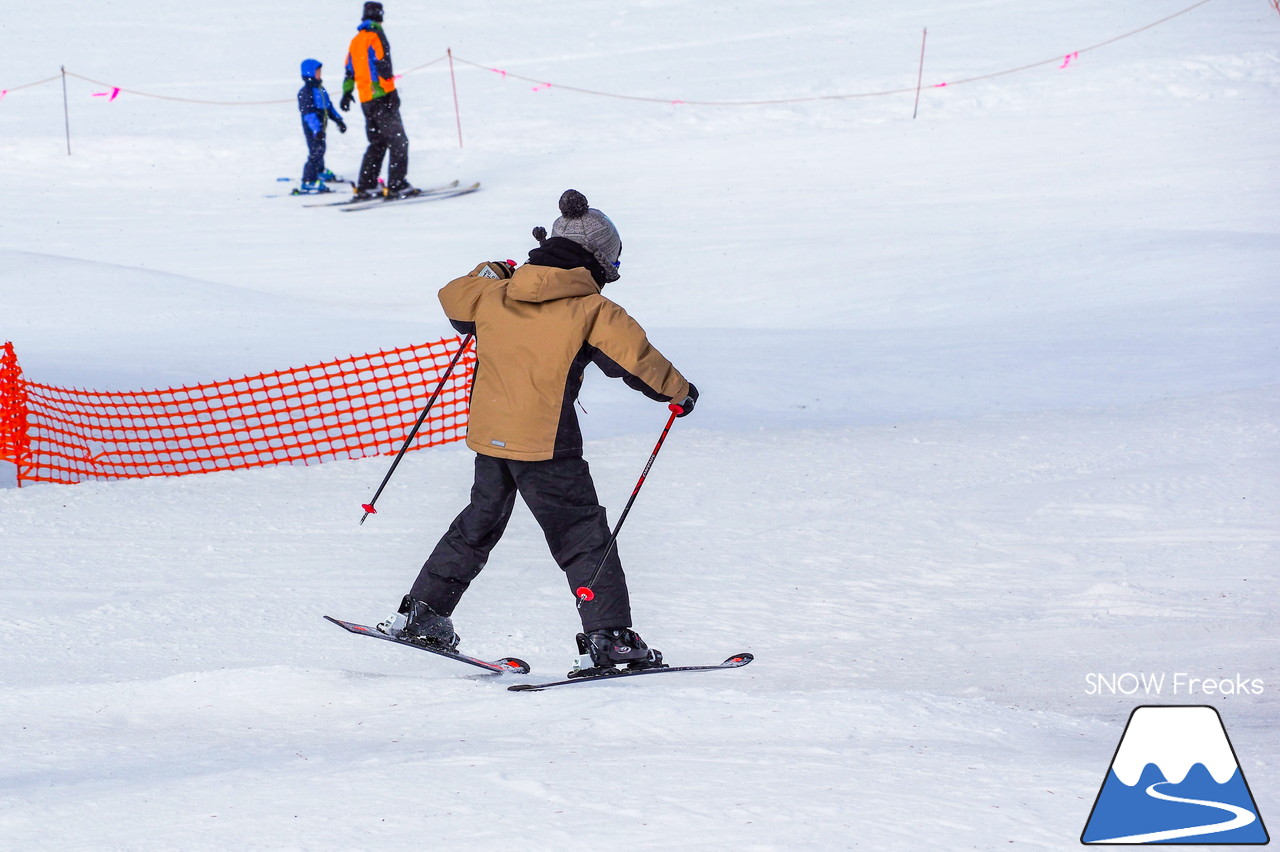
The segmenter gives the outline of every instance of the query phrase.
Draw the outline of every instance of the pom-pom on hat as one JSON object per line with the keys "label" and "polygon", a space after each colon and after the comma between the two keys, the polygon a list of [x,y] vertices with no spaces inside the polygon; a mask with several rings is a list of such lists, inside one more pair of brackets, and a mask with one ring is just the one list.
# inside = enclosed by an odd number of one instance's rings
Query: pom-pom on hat
{"label": "pom-pom on hat", "polygon": [[619,277],[618,268],[622,247],[622,241],[616,227],[604,213],[590,206],[585,196],[576,190],[570,189],[564,192],[559,201],[559,208],[562,215],[553,223],[551,237],[563,237],[578,243],[594,255],[602,268],[607,281],[616,281]]}

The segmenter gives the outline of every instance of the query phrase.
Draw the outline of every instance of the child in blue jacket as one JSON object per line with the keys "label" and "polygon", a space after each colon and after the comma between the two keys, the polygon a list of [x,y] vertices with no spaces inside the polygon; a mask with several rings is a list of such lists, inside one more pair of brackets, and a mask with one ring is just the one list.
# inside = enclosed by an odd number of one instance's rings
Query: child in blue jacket
{"label": "child in blue jacket", "polygon": [[322,63],[314,59],[306,59],[301,64],[301,74],[304,84],[298,93],[297,98],[309,154],[304,166],[301,189],[294,192],[301,194],[332,191],[323,181],[338,179],[325,167],[324,158],[326,148],[325,131],[328,118],[332,118],[341,133],[345,133],[347,128],[341,116],[335,109],[321,81]]}

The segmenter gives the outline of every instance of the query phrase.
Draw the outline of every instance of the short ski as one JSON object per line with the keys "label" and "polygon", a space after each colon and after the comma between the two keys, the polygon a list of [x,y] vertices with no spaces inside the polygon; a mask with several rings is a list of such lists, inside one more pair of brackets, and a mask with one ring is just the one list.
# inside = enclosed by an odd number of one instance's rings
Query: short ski
{"label": "short ski", "polygon": [[325,619],[352,633],[368,636],[404,645],[471,665],[496,673],[513,673],[524,674],[530,671],[528,664],[521,660],[513,657],[507,657],[494,661],[487,661],[456,652],[432,646],[384,633],[373,627],[340,620],[326,615]]}
{"label": "short ski", "polygon": [[303,190],[292,178],[282,177],[276,179],[278,183],[287,183],[293,186],[280,188],[288,191],[269,193],[262,197],[275,198],[290,197],[294,198],[318,196],[339,197],[349,201],[350,196],[335,187],[341,185],[347,189],[351,184],[343,177],[336,176],[332,180],[323,181],[327,188],[323,191]]}
{"label": "short ski", "polygon": [[669,666],[635,669],[610,669],[600,674],[567,678],[562,680],[540,683],[511,685],[507,690],[523,692],[539,691],[555,687],[615,680],[634,676],[681,672],[706,671],[739,668],[749,664],[754,658],[753,654],[744,652],[730,657],[720,664],[710,665],[678,666]]}
{"label": "short ski", "polygon": [[[328,178],[321,175],[317,179],[327,184],[348,183],[348,181],[344,176],[332,175]],[[279,177],[275,179],[277,183],[293,183],[295,179],[291,177]]]}
{"label": "short ski", "polygon": [[[301,205],[305,207],[339,207],[344,208],[358,206],[375,205],[387,201],[386,196],[381,196],[365,199],[359,199],[349,196],[337,201],[327,201]],[[460,181],[455,180],[447,184],[420,190],[420,195],[433,195],[456,190],[460,185]]]}
{"label": "short ski", "polygon": [[480,189],[480,182],[468,186],[452,189],[429,191],[425,191],[405,197],[388,196],[384,198],[344,205],[339,208],[342,212],[354,212],[392,205],[397,206],[419,202],[435,201],[473,193]]}

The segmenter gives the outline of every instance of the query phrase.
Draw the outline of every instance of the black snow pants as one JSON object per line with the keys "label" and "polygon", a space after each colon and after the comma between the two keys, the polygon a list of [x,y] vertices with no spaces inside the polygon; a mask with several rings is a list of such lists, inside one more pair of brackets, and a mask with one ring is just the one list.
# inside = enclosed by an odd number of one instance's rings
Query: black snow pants
{"label": "black snow pants", "polygon": [[406,184],[409,145],[399,110],[400,101],[398,92],[392,91],[386,95],[361,104],[365,119],[368,146],[364,155],[358,179],[358,189],[375,189],[385,155],[390,152],[387,185],[389,190],[396,191]]}
{"label": "black snow pants", "polygon": [[[595,570],[610,536],[605,511],[599,504],[587,463],[581,457],[525,462],[477,455],[470,504],[458,515],[427,560],[411,589],[411,596],[430,605],[438,614],[450,616],[462,595],[484,567],[491,551],[503,534],[512,512],[517,491],[543,530],[553,558],[565,573],[571,591],[587,583]],[[593,587],[594,599],[583,603],[579,611],[584,631],[632,625],[626,580],[615,547]]]}

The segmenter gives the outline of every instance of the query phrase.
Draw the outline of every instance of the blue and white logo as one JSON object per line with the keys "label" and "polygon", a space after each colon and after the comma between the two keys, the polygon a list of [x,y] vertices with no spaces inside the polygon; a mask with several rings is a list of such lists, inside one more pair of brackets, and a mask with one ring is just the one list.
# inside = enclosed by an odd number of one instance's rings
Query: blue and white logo
{"label": "blue and white logo", "polygon": [[1216,708],[1208,706],[1141,706],[1132,713],[1080,840],[1085,844],[1118,844],[1267,845],[1270,839]]}

